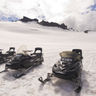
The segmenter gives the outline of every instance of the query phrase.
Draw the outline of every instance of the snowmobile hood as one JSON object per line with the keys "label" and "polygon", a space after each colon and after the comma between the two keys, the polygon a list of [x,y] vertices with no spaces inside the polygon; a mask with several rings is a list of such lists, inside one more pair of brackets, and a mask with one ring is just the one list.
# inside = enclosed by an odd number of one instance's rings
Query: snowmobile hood
{"label": "snowmobile hood", "polygon": [[80,60],[81,59],[80,54],[79,56],[76,52],[68,51],[64,51],[60,53],[61,58],[71,58],[75,60]]}
{"label": "snowmobile hood", "polygon": [[70,51],[64,51],[60,53],[60,56],[63,57],[72,57],[78,55],[74,52]]}

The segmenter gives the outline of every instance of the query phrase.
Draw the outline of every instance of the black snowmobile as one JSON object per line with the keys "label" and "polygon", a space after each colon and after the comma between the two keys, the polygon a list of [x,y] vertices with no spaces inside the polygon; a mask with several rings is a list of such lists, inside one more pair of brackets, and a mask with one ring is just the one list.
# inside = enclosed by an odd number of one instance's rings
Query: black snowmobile
{"label": "black snowmobile", "polygon": [[24,53],[15,54],[17,55],[13,57],[15,58],[10,59],[12,60],[10,61],[7,63],[6,62],[5,69],[5,70],[1,72],[9,71],[7,70],[10,69],[16,70],[19,71],[15,74],[14,75],[15,78],[18,78],[24,75],[31,69],[34,67],[39,65],[42,64],[43,60],[44,61],[42,52],[42,48],[35,48],[35,51],[31,54],[29,54],[27,53],[33,51],[31,50],[23,50]]}
{"label": "black snowmobile", "polygon": [[2,51],[2,49],[0,49],[0,64],[7,62],[16,54],[15,49],[14,47],[10,47],[8,51],[7,52],[3,54]]}
{"label": "black snowmobile", "polygon": [[75,85],[76,88],[75,89],[76,92],[79,93],[81,89],[82,85],[81,79],[82,65],[82,58],[83,60],[82,54],[82,50],[78,49],[74,49],[71,51],[64,51],[60,53],[60,55],[61,59],[55,64],[54,64],[52,69],[52,73],[48,73],[47,77],[44,81],[42,77],[38,78],[40,79],[38,80],[44,84],[48,81],[52,80],[51,79],[51,77],[55,76],[56,77],[63,79],[72,81]]}

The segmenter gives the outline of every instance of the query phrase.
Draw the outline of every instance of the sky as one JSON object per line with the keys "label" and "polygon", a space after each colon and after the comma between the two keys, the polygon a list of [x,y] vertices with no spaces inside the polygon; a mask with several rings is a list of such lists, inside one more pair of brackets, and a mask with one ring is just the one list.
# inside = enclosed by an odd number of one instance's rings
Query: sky
{"label": "sky", "polygon": [[[96,15],[96,12],[94,10],[96,2],[96,0],[0,0],[0,14],[3,15],[1,14],[8,16],[13,15],[18,17],[19,18],[23,18],[21,17],[26,16],[32,18],[38,18],[40,20],[46,20],[51,22],[52,21],[59,23],[64,23],[68,25],[70,27],[72,27],[79,30],[83,30],[81,29],[87,30],[88,28],[92,29],[92,30],[96,28],[96,26],[93,24],[96,23],[96,20],[94,20]],[[90,21],[90,19],[92,24],[88,24]],[[92,20],[93,18],[93,22]]]}

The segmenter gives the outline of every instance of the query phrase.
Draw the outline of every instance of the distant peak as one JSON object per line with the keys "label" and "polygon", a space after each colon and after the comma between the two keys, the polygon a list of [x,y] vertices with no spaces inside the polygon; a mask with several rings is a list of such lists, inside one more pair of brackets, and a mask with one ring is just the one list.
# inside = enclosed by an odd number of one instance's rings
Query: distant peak
{"label": "distant peak", "polygon": [[22,19],[20,19],[20,21],[25,22],[32,22],[33,21],[38,22],[38,19],[34,18],[34,19],[29,18],[25,16],[24,15]]}

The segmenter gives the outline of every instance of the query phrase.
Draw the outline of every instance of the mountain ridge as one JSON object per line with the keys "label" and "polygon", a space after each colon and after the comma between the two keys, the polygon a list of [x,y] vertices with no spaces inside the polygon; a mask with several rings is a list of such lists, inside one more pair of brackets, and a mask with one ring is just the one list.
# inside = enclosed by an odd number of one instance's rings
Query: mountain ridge
{"label": "mountain ridge", "polygon": [[29,22],[33,22],[33,21],[41,25],[51,27],[56,27],[68,30],[67,25],[63,24],[65,23],[59,24],[55,22],[50,22],[43,20],[39,22],[40,21],[36,18],[32,19],[25,16],[23,16],[23,18],[18,21],[20,21],[25,23]]}

